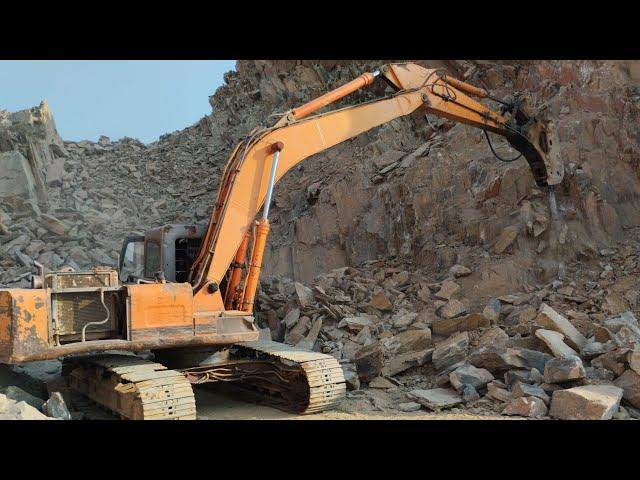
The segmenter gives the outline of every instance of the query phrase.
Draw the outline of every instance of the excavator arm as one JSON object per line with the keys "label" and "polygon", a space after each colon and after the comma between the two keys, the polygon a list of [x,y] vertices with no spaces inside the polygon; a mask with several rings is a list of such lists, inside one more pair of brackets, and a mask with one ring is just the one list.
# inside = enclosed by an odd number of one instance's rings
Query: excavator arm
{"label": "excavator arm", "polygon": [[[519,102],[504,102],[493,98],[485,90],[447,76],[443,71],[424,68],[415,64],[387,64],[374,73],[366,73],[354,80],[302,106],[289,111],[271,128],[256,129],[235,147],[225,168],[211,218],[198,255],[191,268],[190,279],[196,298],[216,293],[223,278],[230,271],[224,300],[226,309],[235,309],[251,312],[262,263],[262,257],[269,229],[268,211],[274,185],[292,168],[308,157],[392,120],[423,108],[426,112],[480,128],[503,136],[528,162],[536,182],[540,186],[554,185],[562,181],[563,171],[556,147],[553,124],[535,116],[527,116]],[[394,88],[395,93],[387,97],[365,103],[311,116],[316,111],[375,81],[379,76]],[[494,99],[502,104],[501,114],[495,112],[470,96]],[[243,265],[249,256],[249,269],[242,283]],[[263,203],[265,207],[260,221],[255,220]],[[252,253],[247,255],[253,225]]]}

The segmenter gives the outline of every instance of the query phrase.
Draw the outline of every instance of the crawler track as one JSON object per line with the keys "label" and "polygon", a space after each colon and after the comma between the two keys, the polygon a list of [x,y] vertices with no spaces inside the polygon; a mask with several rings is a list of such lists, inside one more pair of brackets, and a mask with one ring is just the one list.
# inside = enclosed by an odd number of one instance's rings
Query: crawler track
{"label": "crawler track", "polygon": [[[300,414],[310,414],[333,408],[346,396],[346,386],[342,368],[334,357],[316,352],[299,350],[286,344],[263,340],[236,344],[232,348],[231,358],[246,361],[253,360],[270,365],[275,370],[269,382],[262,378],[248,379],[241,384],[272,396],[277,407]],[[278,397],[281,401],[277,402]]]}
{"label": "crawler track", "polygon": [[139,420],[183,420],[196,419],[196,411],[195,400],[191,385],[184,375],[174,370],[169,370],[160,364],[129,355],[104,354],[72,360],[70,364],[69,385],[75,390],[85,395],[94,401],[126,419]]}

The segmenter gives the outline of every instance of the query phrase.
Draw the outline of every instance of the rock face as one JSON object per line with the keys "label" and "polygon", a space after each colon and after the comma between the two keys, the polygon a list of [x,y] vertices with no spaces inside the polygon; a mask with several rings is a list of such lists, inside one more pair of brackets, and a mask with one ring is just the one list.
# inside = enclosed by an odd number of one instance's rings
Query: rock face
{"label": "rock face", "polygon": [[27,160],[20,151],[14,150],[12,151],[0,153],[0,197],[24,196],[28,199],[32,199],[36,198],[36,190],[34,177],[30,166]]}
{"label": "rock face", "polygon": [[610,419],[617,410],[623,393],[622,389],[615,386],[607,385],[589,385],[563,390],[558,390],[553,392],[551,405],[549,413],[551,417],[567,420],[605,420]]}

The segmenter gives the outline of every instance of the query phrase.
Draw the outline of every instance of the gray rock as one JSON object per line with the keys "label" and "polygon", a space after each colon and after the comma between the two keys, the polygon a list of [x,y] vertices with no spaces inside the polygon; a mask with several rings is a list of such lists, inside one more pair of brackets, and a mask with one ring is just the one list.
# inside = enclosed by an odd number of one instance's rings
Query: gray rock
{"label": "gray rock", "polygon": [[343,373],[345,380],[346,385],[348,390],[360,390],[360,381],[357,372],[355,368],[351,366],[343,366]]}
{"label": "gray rock", "polygon": [[478,368],[470,364],[466,364],[457,368],[449,374],[449,379],[452,385],[458,392],[462,391],[465,385],[470,385],[477,389],[482,389],[490,382],[494,380],[494,376],[486,369]]}
{"label": "gray rock", "polygon": [[434,410],[438,410],[452,407],[459,404],[463,401],[461,396],[457,394],[454,390],[443,388],[434,388],[436,389],[420,390],[422,389],[413,390],[408,393],[409,398],[429,409]]}
{"label": "gray rock", "polygon": [[480,396],[476,389],[471,385],[467,384],[463,386],[461,395],[464,402],[467,403],[479,400]]}
{"label": "gray rock", "polygon": [[395,328],[405,328],[411,325],[419,314],[416,312],[409,312],[405,310],[402,310],[396,314],[392,318],[392,323]]}
{"label": "gray rock", "polygon": [[6,397],[17,402],[23,401],[31,406],[36,409],[41,410],[44,404],[44,400],[29,393],[16,386],[8,386],[5,391]]}
{"label": "gray rock", "polygon": [[550,397],[540,386],[532,385],[520,382],[515,382],[511,390],[514,398],[525,397],[536,397],[541,399],[544,403],[548,405],[550,401]]}
{"label": "gray rock", "polygon": [[603,354],[607,353],[615,348],[614,342],[610,341],[603,343],[594,341],[584,345],[580,352],[581,356],[587,359],[590,359]]}
{"label": "gray rock", "polygon": [[402,411],[403,412],[413,412],[418,411],[421,409],[421,405],[419,403],[415,402],[404,402],[406,403],[402,403],[398,404],[398,410]]}
{"label": "gray rock", "polygon": [[57,418],[63,420],[71,420],[71,415],[66,405],[64,398],[60,392],[53,392],[50,397],[44,405],[43,408],[44,413],[53,418]]}
{"label": "gray rock", "polygon": [[298,321],[300,317],[300,309],[298,308],[293,308],[286,314],[283,320],[282,320],[285,325],[287,329],[289,329],[293,328]]}
{"label": "gray rock", "polygon": [[439,371],[445,368],[461,361],[466,357],[469,341],[470,340],[467,331],[453,335],[446,340],[436,345],[432,355],[432,361],[435,368]]}
{"label": "gray rock", "polygon": [[504,375],[505,383],[510,386],[511,386],[517,382],[525,383],[529,384],[533,383],[537,383],[532,380],[530,370],[518,369],[508,370]]}
{"label": "gray rock", "polygon": [[365,314],[360,314],[357,316],[345,317],[337,324],[338,328],[345,328],[348,330],[356,333],[363,329],[366,326],[374,326],[374,316]]}
{"label": "gray rock", "polygon": [[14,150],[0,153],[0,197],[9,197],[17,195],[32,199],[36,197],[36,186],[34,177],[28,160],[17,150]]}
{"label": "gray rock", "polygon": [[614,373],[604,368],[586,367],[585,370],[586,374],[586,378],[590,380],[596,380],[613,381],[615,377]]}
{"label": "gray rock", "polygon": [[295,291],[297,296],[298,301],[301,307],[303,308],[314,303],[315,299],[313,292],[311,289],[298,282],[294,282]]}
{"label": "gray rock", "polygon": [[496,298],[492,298],[482,312],[485,317],[495,324],[499,320],[501,311],[501,304],[500,300]]}

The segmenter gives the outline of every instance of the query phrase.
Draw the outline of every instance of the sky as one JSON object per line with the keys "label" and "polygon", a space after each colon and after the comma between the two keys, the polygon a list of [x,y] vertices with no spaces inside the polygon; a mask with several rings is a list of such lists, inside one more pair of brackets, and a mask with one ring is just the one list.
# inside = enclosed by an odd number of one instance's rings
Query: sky
{"label": "sky", "polygon": [[224,82],[223,73],[235,69],[235,60],[177,61],[118,60],[106,61],[34,61],[0,61],[0,108],[11,112],[36,106],[44,99],[49,104],[60,136],[65,140],[75,141],[86,140],[97,141],[102,134],[114,140],[127,136],[149,143],[157,140],[159,136],[190,126],[212,110],[207,99]]}

